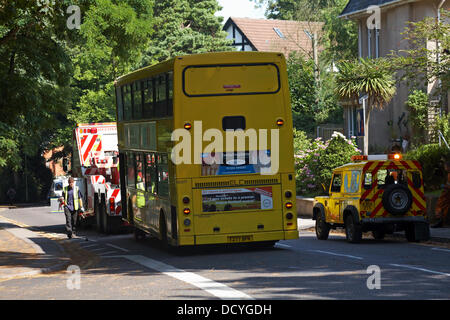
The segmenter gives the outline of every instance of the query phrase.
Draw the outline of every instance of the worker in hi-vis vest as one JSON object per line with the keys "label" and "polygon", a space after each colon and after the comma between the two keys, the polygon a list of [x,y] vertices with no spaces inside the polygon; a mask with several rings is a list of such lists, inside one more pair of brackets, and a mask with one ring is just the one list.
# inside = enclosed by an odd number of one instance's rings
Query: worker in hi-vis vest
{"label": "worker in hi-vis vest", "polygon": [[142,171],[138,171],[137,178],[137,185],[136,183],[137,191],[137,197],[136,199],[138,208],[144,208],[146,203],[145,198],[145,183],[143,178]]}
{"label": "worker in hi-vis vest", "polygon": [[64,210],[66,221],[66,229],[67,235],[69,239],[75,235],[77,220],[79,212],[84,212],[81,192],[77,186],[75,186],[74,180],[71,176],[68,181],[69,185],[63,188],[63,196],[59,199],[60,203],[64,205]]}

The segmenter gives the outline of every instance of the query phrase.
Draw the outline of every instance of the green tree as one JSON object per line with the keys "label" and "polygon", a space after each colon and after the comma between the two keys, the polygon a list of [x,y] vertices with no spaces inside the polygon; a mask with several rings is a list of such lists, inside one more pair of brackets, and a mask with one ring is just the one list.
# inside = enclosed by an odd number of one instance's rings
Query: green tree
{"label": "green tree", "polygon": [[450,25],[448,21],[450,18],[450,12],[447,10],[441,10],[441,21],[438,22],[435,18],[429,17],[417,22],[410,22],[405,30],[403,34],[409,43],[410,49],[397,51],[392,53],[398,71],[402,71],[403,76],[400,78],[406,81],[415,87],[424,88],[428,82],[441,81],[434,94],[437,96],[444,96],[450,88]]}
{"label": "green tree", "polygon": [[412,136],[412,144],[421,144],[425,143],[426,132],[428,128],[428,109],[430,105],[428,95],[424,92],[420,90],[414,90],[407,98],[406,105],[410,111],[410,119],[413,129],[414,133]]}
{"label": "green tree", "polygon": [[355,106],[359,106],[359,99],[361,95],[367,95],[368,99],[365,114],[364,154],[368,155],[368,147],[369,127],[371,111],[375,108],[382,109],[392,99],[396,92],[396,83],[392,69],[392,65],[390,60],[385,58],[369,59],[371,58],[363,58],[359,60],[345,61],[341,61],[338,65],[339,72],[336,78],[336,94],[343,100],[349,100]]}
{"label": "green tree", "polygon": [[299,55],[291,54],[287,61],[287,66],[289,86],[294,123],[294,127],[304,131],[311,135],[315,134],[315,129],[319,124],[326,123],[340,123],[342,120],[342,108],[339,104],[334,93],[334,73],[323,70],[326,67],[322,66],[320,83],[316,84],[314,76],[314,62],[311,60],[306,60],[303,56]]}
{"label": "green tree", "polygon": [[306,0],[251,0],[258,5],[266,4],[266,17],[270,19],[288,20],[292,20],[312,22],[324,22],[322,33],[319,40],[319,44],[324,48],[320,57],[330,63],[343,59],[349,59],[356,58],[358,53],[358,32],[356,24],[353,21],[339,18],[340,14],[348,2],[348,0],[318,0],[314,1]]}
{"label": "green tree", "polygon": [[69,56],[65,50],[64,40],[71,37],[65,25],[65,1],[54,2],[50,1],[0,1],[0,108],[2,115],[0,122],[0,167],[7,167],[15,171],[19,170],[22,166],[24,155],[32,156],[38,153],[47,130],[51,130],[55,125],[54,114],[66,112],[68,107],[67,98],[70,93],[69,86],[72,70]]}
{"label": "green tree", "polygon": [[115,121],[115,104],[114,81],[119,76],[127,73],[139,66],[143,57],[143,53],[149,44],[153,30],[153,0],[129,0],[125,1],[113,0],[92,0],[85,8],[83,15],[83,21],[76,40],[69,43],[67,50],[71,55],[73,67],[72,92],[71,107],[50,141],[48,148],[64,145],[64,152],[55,154],[54,159],[66,156],[72,152],[72,131],[77,123]]}
{"label": "green tree", "polygon": [[226,32],[222,31],[222,17],[218,17],[213,14],[220,10],[217,0],[162,0],[155,3],[154,12],[155,19],[154,28],[154,34],[145,58],[142,65],[147,65],[166,60],[178,55],[219,51],[227,51],[231,50],[230,41],[226,40]]}

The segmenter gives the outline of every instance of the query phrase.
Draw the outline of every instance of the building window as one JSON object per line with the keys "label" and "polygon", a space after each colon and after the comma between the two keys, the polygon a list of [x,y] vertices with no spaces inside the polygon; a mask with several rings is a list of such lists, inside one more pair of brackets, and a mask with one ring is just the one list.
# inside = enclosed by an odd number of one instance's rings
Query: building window
{"label": "building window", "polygon": [[284,35],[279,28],[274,27],[273,29],[278,36],[283,39],[285,39],[285,36]]}

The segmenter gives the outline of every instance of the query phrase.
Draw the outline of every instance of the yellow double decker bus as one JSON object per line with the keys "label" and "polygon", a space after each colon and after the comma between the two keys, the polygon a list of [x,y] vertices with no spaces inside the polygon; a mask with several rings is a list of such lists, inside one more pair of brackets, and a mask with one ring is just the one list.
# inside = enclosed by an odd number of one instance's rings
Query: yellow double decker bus
{"label": "yellow double decker bus", "polygon": [[115,81],[123,216],[134,227],[137,239],[149,233],[172,246],[255,242],[272,245],[279,240],[298,238],[296,207],[292,120],[285,57],[278,53],[242,52],[223,52],[182,56],[138,70],[119,78]]}

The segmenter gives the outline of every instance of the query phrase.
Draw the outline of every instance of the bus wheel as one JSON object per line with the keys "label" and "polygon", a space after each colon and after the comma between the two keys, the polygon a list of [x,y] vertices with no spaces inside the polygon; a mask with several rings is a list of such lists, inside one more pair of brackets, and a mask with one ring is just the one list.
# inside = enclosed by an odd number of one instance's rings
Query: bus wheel
{"label": "bus wheel", "polygon": [[102,233],[103,233],[103,221],[101,211],[101,205],[99,204],[98,195],[99,194],[95,194],[94,197],[94,210],[96,222],[96,228],[97,232]]}
{"label": "bus wheel", "polygon": [[161,245],[163,249],[169,249],[169,246],[167,234],[167,226],[165,216],[163,212],[161,212],[160,217],[160,229]]}

